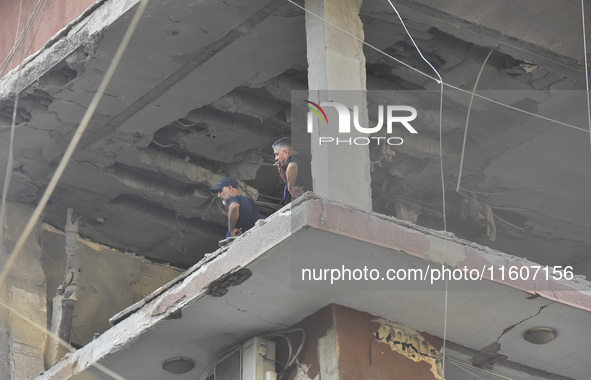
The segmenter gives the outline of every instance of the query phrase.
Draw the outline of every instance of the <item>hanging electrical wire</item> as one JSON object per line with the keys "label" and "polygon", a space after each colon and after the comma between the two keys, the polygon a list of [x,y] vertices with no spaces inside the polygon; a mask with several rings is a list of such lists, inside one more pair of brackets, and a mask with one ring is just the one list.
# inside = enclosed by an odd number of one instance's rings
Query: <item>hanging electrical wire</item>
{"label": "hanging electrical wire", "polygon": [[508,380],[515,380],[515,379],[494,373],[490,371],[470,365],[464,363],[458,360],[448,358],[449,362],[454,365],[458,368],[463,370],[478,378],[482,379],[487,380],[487,379],[480,376],[477,373],[485,374],[493,377],[497,379]]}
{"label": "hanging electrical wire", "polygon": [[[17,37],[13,46],[0,65],[0,75],[4,73],[18,52],[25,43],[33,26],[37,24],[37,31],[48,2],[47,0],[38,0],[30,16],[24,26],[20,36],[18,36],[18,28],[20,28],[20,9],[19,12],[19,20],[17,30]],[[34,41],[34,35],[32,39]]]}
{"label": "hanging electrical wire", "polygon": [[[433,66],[423,55],[406,26],[400,14],[392,2],[388,0],[389,3],[398,17],[404,29],[420,56],[436,74],[438,78],[436,81],[440,86],[439,115],[439,152],[442,204],[442,208],[444,231],[446,238],[444,241],[444,252],[447,252],[447,228],[445,188],[445,184],[443,162],[442,129],[443,92],[444,94],[443,80],[440,74]],[[446,352],[447,330],[448,300],[448,280],[446,276],[445,283],[443,321],[443,342],[441,352],[442,350],[442,378],[445,378]]]}
{"label": "hanging electrical wire", "polygon": [[[30,54],[31,49],[34,45],[36,36],[37,36],[40,26],[41,26],[43,17],[48,4],[48,0],[44,0],[41,7],[38,18],[38,22],[36,22],[37,26],[35,29],[35,31],[31,37],[31,40],[29,45],[24,54],[25,58],[26,57]],[[23,61],[22,59],[21,62]]]}
{"label": "hanging electrical wire", "polygon": [[491,50],[486,57],[481,67],[476,79],[471,96],[469,104],[468,109],[465,126],[465,127],[460,163],[458,178],[456,189],[456,191],[459,191],[462,176],[462,172],[464,159],[465,150],[467,135],[469,122],[473,101],[477,86],[484,68],[489,58],[494,50]]}
{"label": "hanging electrical wire", "polygon": [[584,0],[581,0],[582,30],[583,28],[583,45],[584,53],[585,73],[586,93],[587,105],[587,109],[590,137],[590,145],[591,143],[591,108],[589,90],[589,82],[588,65],[587,58],[586,35],[585,11]]}
{"label": "hanging electrical wire", "polygon": [[[17,25],[15,35],[14,43],[10,51],[8,53],[6,58],[5,56],[5,60],[10,56],[12,51],[14,51],[15,48],[19,39],[20,25],[22,12],[23,0],[20,0],[19,9],[19,13],[17,21]],[[4,63],[4,60],[0,65],[1,67]],[[0,72],[1,76],[2,72]]]}
{"label": "hanging electrical wire", "polygon": [[[283,379],[289,369],[295,364],[297,359],[301,352],[305,342],[306,335],[304,329],[300,328],[295,328],[293,329],[285,330],[274,333],[266,334],[260,337],[267,337],[276,336],[281,338],[285,340],[288,347],[288,358],[285,365],[283,367],[284,369],[278,373],[278,380]],[[294,354],[291,340],[288,335],[293,333],[297,333],[301,334],[301,340],[298,348]]]}

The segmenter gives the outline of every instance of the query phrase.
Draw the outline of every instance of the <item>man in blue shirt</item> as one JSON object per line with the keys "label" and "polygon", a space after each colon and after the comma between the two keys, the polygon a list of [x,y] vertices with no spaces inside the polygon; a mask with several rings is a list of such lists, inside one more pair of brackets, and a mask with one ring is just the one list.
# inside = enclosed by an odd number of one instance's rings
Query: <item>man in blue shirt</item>
{"label": "man in blue shirt", "polygon": [[230,177],[224,177],[218,184],[211,188],[211,192],[217,192],[219,198],[226,202],[228,206],[228,230],[226,234],[226,238],[233,236],[238,236],[245,232],[254,226],[255,222],[260,218],[260,213],[258,208],[251,199],[241,195],[239,188],[238,182],[234,179]]}

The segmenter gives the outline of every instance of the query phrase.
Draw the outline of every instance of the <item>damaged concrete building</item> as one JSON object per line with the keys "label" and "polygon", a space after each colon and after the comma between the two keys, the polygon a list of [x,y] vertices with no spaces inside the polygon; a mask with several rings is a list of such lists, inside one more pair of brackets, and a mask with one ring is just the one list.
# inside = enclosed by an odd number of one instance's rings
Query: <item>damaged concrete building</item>
{"label": "damaged concrete building", "polygon": [[[4,191],[0,219],[0,379],[173,379],[256,380],[287,379],[587,379],[591,370],[587,346],[591,340],[590,229],[591,147],[585,37],[586,3],[573,0],[398,0],[253,0],[249,1],[27,0],[0,3],[0,164]],[[285,207],[279,205],[284,185],[274,166],[272,142],[289,135],[303,153],[310,153],[314,188]],[[256,201],[263,217],[251,231],[220,247],[226,228],[226,211],[209,188],[227,175],[238,179],[244,193]]]}

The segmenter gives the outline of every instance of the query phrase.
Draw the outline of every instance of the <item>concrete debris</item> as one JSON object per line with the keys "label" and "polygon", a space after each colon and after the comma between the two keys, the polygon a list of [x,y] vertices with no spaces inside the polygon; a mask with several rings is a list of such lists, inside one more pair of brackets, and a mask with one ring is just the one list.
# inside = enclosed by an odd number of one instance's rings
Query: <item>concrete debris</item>
{"label": "concrete debris", "polygon": [[219,241],[219,247],[221,248],[227,246],[234,241],[237,237],[236,236],[232,236],[225,239]]}
{"label": "concrete debris", "polygon": [[[185,300],[186,296],[184,295],[174,294],[173,296],[166,298],[160,298],[156,301],[156,305],[153,310],[151,314],[152,316],[156,316],[168,313],[171,310],[177,308],[179,304],[180,304]],[[170,312],[171,314],[176,312],[178,309]]]}
{"label": "concrete debris", "polygon": [[441,350],[436,349],[433,345],[425,340],[420,332],[404,325],[382,319],[375,321],[380,323],[380,327],[375,333],[375,337],[378,341],[389,345],[392,350],[401,354],[415,362],[424,361],[431,365],[431,371],[436,378],[442,380],[442,367]]}
{"label": "concrete debris", "polygon": [[251,277],[252,273],[249,269],[245,268],[227,274],[223,276],[219,279],[211,283],[206,290],[206,294],[215,297],[220,297],[224,295],[228,292],[229,287],[239,285]]}
{"label": "concrete debris", "polygon": [[402,219],[416,223],[418,219],[421,208],[416,205],[405,203],[396,203],[395,206],[396,212],[396,216],[401,219]]}
{"label": "concrete debris", "polygon": [[486,223],[486,227],[487,235],[492,242],[496,239],[496,228],[494,216],[492,209],[489,205],[485,205],[472,199],[463,198],[461,204],[461,210],[460,217],[462,221],[466,221],[468,218],[477,223]]}

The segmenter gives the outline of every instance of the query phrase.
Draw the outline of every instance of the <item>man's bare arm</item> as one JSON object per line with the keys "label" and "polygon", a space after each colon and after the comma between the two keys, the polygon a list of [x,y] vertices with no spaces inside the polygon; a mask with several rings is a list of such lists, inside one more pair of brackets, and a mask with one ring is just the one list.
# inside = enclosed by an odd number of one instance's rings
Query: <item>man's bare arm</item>
{"label": "man's bare arm", "polygon": [[292,162],[287,166],[286,173],[286,181],[289,193],[291,194],[293,198],[296,198],[303,194],[303,188],[294,185],[296,181],[298,173],[298,166],[296,162]]}
{"label": "man's bare arm", "polygon": [[243,230],[239,229],[236,229],[235,226],[239,216],[240,208],[240,204],[237,202],[232,202],[229,207],[228,216],[228,229],[232,237],[233,236],[237,236],[241,234]]}

